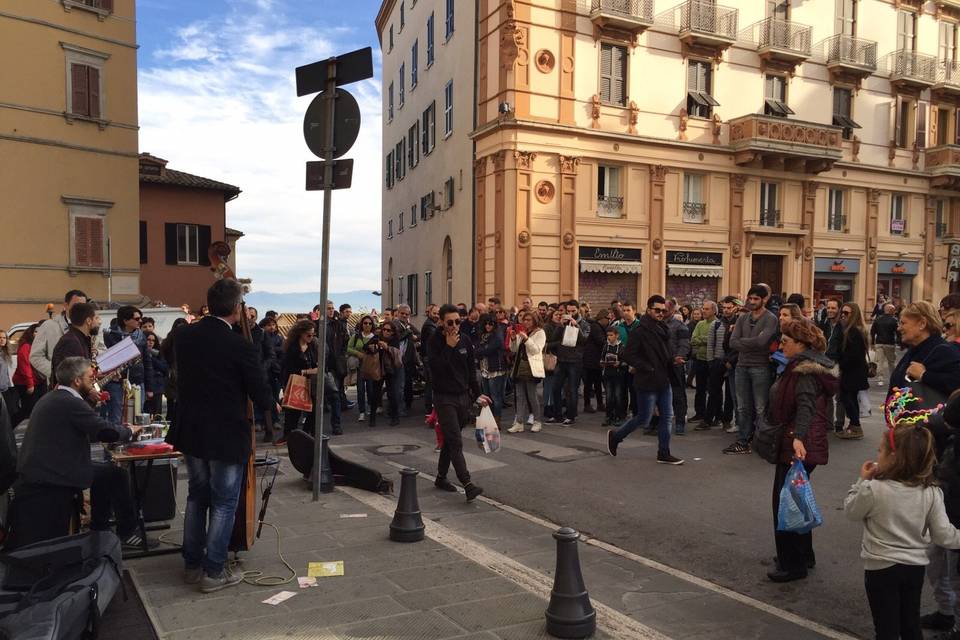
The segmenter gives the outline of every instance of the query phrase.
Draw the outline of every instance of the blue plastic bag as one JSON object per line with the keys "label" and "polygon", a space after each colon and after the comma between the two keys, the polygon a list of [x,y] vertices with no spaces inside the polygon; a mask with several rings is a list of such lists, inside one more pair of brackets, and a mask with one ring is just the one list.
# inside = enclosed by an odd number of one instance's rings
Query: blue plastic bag
{"label": "blue plastic bag", "polygon": [[823,523],[822,517],[815,500],[811,483],[803,465],[798,459],[794,459],[791,467],[786,476],[780,495],[777,530],[787,532],[805,534]]}

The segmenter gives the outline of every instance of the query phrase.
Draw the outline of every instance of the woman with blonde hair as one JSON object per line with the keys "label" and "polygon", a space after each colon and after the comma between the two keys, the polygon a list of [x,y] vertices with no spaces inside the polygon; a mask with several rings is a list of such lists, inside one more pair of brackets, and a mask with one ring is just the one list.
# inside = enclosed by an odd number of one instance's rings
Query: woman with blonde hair
{"label": "woman with blonde hair", "polygon": [[859,391],[869,389],[867,357],[868,341],[862,311],[856,303],[848,302],[841,307],[841,323],[843,327],[840,356],[838,360],[840,371],[840,391],[839,398],[844,408],[846,416],[849,420],[849,427],[836,435],[842,439],[863,439],[863,433],[860,421],[860,405],[858,397]]}
{"label": "woman with blonde hair", "polygon": [[[930,303],[923,300],[907,305],[901,313],[899,331],[902,345],[908,348],[890,376],[889,390],[898,387],[908,387],[917,382],[945,398],[960,387],[960,350],[942,338],[943,325],[938,310]],[[928,398],[929,402],[934,402],[934,398]]]}

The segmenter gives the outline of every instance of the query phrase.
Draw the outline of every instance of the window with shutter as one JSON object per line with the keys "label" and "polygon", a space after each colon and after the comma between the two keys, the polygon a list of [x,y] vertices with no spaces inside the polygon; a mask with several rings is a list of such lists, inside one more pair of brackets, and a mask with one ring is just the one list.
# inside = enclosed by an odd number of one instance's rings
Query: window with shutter
{"label": "window with shutter", "polygon": [[432,278],[432,272],[428,271],[424,273],[425,277],[424,298],[425,305],[433,305]]}
{"label": "window with shutter", "polygon": [[795,113],[786,103],[786,83],[785,78],[781,76],[768,74],[765,78],[765,95],[764,114],[780,117],[785,117]]}
{"label": "window with shutter", "polygon": [[140,264],[148,264],[147,225],[146,221],[139,221],[139,242]]}
{"label": "window with shutter", "polygon": [[405,64],[401,64],[399,71],[399,84],[398,88],[399,92],[398,99],[398,105],[401,109],[404,105],[405,99],[405,81],[406,77],[405,68]]}
{"label": "window with shutter", "polygon": [[73,266],[83,268],[105,268],[105,251],[104,218],[100,216],[86,216],[77,215],[73,216],[74,247]]}
{"label": "window with shutter", "polygon": [[445,137],[451,134],[453,130],[453,81],[451,78],[445,86],[444,97],[445,101],[444,108],[444,115],[445,119],[444,126],[444,133]]}
{"label": "window with shutter", "polygon": [[388,85],[388,121],[392,121],[394,114],[394,86],[392,82]]}
{"label": "window with shutter", "polygon": [[88,72],[90,66],[79,64],[70,64],[71,80],[71,113],[75,115],[89,116]]}
{"label": "window with shutter", "polygon": [[411,49],[411,91],[417,86],[418,80],[418,40],[415,40]]}
{"label": "window with shutter", "polygon": [[601,43],[600,76],[598,93],[602,102],[622,106],[626,102],[627,53],[626,48],[608,43]]}
{"label": "window with shutter", "polygon": [[393,153],[392,151],[387,154],[385,161],[385,181],[387,190],[393,188]]}
{"label": "window with shutter", "polygon": [[393,223],[392,219],[387,221],[387,237],[389,238],[393,238]]}
{"label": "window with shutter", "polygon": [[100,108],[100,70],[95,67],[89,67],[87,72],[88,78],[88,88],[87,90],[89,99],[88,114],[91,118],[95,118],[99,119],[101,115]]}
{"label": "window with shutter", "polygon": [[691,60],[688,62],[687,85],[688,89],[687,106],[688,114],[693,117],[704,118],[710,118],[712,114],[712,108],[719,105],[712,95],[713,90],[712,83],[712,64],[705,61]]}
{"label": "window with shutter", "polygon": [[838,87],[834,87],[833,92],[833,114],[832,123],[843,128],[843,137],[848,140],[852,135],[852,129],[857,128],[862,128],[852,118],[852,93],[850,89]]}
{"label": "window with shutter", "polygon": [[177,242],[177,264],[184,265],[195,265],[199,264],[199,251],[200,247],[199,236],[199,225],[191,224],[176,224]]}
{"label": "window with shutter", "polygon": [[410,222],[408,226],[413,227],[417,226],[417,206],[412,204],[410,211]]}
{"label": "window with shutter", "polygon": [[427,21],[427,38],[426,61],[427,68],[434,63],[434,13],[431,13]]}
{"label": "window with shutter", "polygon": [[926,147],[927,139],[927,123],[929,103],[924,101],[918,101],[916,109],[916,123],[915,127],[916,135],[916,144],[918,148],[922,149]]}
{"label": "window with shutter", "polygon": [[602,44],[601,48],[600,65],[600,76],[599,95],[602,102],[611,102],[612,86],[612,46],[607,44]]}
{"label": "window with shutter", "polygon": [[454,0],[446,0],[445,34],[445,38],[449,39],[452,35],[454,31]]}
{"label": "window with shutter", "polygon": [[453,177],[449,177],[445,183],[445,196],[446,208],[451,208],[454,203],[454,181]]}

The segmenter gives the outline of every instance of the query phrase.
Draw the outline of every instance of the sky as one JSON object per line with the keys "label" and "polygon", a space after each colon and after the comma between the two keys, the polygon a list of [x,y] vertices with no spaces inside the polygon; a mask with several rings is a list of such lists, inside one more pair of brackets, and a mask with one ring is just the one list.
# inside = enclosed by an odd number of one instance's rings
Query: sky
{"label": "sky", "polygon": [[356,97],[361,109],[361,132],[353,148],[343,157],[354,158],[353,188],[334,192],[331,231],[330,292],[380,289],[381,108],[380,87],[380,52],[374,22],[380,0],[138,0],[140,150],[167,159],[168,167],[240,186],[242,194],[227,205],[227,225],[245,232],[237,247],[237,276],[252,279],[254,290],[277,292],[319,291],[322,193],[304,191],[305,161],[316,160],[303,142],[303,115],[313,96],[296,97],[294,69],[298,66],[372,45],[375,78],[345,87]]}

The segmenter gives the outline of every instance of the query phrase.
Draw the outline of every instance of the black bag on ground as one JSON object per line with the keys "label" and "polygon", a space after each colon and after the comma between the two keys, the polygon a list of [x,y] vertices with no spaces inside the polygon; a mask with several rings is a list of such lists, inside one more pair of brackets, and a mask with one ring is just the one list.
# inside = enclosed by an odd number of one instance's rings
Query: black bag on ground
{"label": "black bag on ground", "polygon": [[113,532],[92,531],[87,533],[53,539],[21,547],[12,552],[0,555],[0,640],[74,640],[96,638],[101,617],[122,583],[121,543]]}
{"label": "black bag on ground", "polygon": [[763,459],[772,464],[779,463],[780,448],[783,430],[783,426],[774,422],[770,417],[766,411],[757,415],[757,422],[752,444],[754,451]]}

